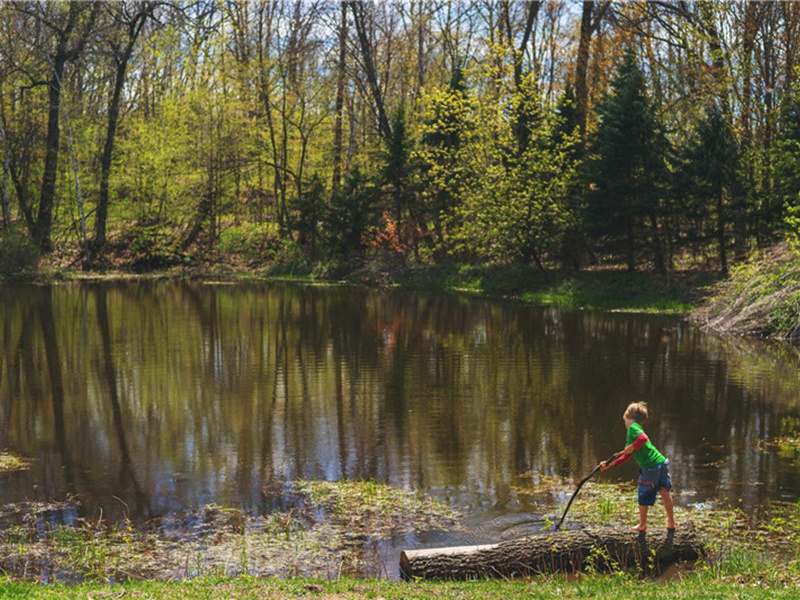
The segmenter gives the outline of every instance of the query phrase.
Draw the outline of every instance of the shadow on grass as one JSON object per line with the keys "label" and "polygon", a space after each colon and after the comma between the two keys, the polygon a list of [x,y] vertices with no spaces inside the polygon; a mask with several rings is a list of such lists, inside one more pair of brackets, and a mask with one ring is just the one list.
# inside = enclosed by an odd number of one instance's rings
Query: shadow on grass
{"label": "shadow on grass", "polygon": [[630,273],[626,271],[606,269],[571,273],[554,270],[543,271],[530,267],[510,265],[458,266],[454,265],[409,269],[396,275],[395,280],[400,286],[421,289],[447,291],[465,291],[489,295],[515,298],[538,305],[571,308],[684,314],[699,304],[708,293],[709,287],[721,279],[720,273],[698,270],[674,272],[664,275],[648,272]]}

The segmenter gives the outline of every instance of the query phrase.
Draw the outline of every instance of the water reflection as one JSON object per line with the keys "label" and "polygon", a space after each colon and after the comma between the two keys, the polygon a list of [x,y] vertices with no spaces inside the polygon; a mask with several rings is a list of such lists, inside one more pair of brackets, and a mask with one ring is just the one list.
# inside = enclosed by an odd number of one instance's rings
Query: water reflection
{"label": "water reflection", "polygon": [[[113,518],[163,515],[213,502],[261,511],[273,509],[274,498],[264,487],[301,478],[370,478],[451,498],[474,514],[507,514],[517,510],[512,489],[516,475],[529,471],[576,476],[620,447],[624,440],[621,412],[631,400],[648,400],[654,415],[646,430],[670,459],[679,502],[689,503],[720,496],[754,505],[771,498],[798,499],[797,457],[759,451],[759,443],[778,435],[798,417],[798,355],[791,347],[716,338],[674,319],[539,309],[513,303],[393,291],[275,285],[213,285],[167,282],[110,283],[3,287],[0,294],[3,339],[0,366],[0,446],[36,458],[33,470],[2,479],[2,502],[47,501],[76,495],[84,512]],[[620,471],[619,478],[633,479],[633,471]]]}

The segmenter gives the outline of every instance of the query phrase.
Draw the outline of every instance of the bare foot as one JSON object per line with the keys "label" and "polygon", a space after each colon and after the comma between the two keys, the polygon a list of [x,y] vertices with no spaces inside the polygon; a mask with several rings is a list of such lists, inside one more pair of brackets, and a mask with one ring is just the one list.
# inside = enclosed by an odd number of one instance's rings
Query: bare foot
{"label": "bare foot", "polygon": [[647,528],[640,525],[638,525],[631,528],[632,531],[643,532],[645,532]]}

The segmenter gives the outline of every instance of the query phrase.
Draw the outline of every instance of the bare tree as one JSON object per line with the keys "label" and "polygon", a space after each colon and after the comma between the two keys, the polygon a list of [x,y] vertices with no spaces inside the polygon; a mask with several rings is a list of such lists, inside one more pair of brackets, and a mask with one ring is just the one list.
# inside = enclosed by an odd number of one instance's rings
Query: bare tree
{"label": "bare tree", "polygon": [[41,37],[46,38],[44,47],[37,47],[38,51],[45,54],[49,68],[49,76],[46,82],[48,93],[48,118],[45,159],[38,212],[32,231],[34,241],[43,250],[48,251],[52,249],[51,235],[60,143],[60,109],[63,78],[67,64],[76,60],[84,51],[102,5],[98,2],[84,2],[72,1],[67,4],[31,2],[15,5],[16,9],[22,12],[29,18],[30,26],[34,29],[44,29],[47,33]]}
{"label": "bare tree", "polygon": [[139,37],[156,7],[156,2],[126,0],[121,2],[105,3],[104,10],[111,19],[110,30],[104,41],[108,49],[113,65],[113,85],[108,104],[105,139],[101,159],[101,174],[93,243],[95,252],[101,252],[106,242],[106,234],[109,204],[109,184],[116,134],[119,121],[123,90],[129,65]]}
{"label": "bare tree", "polygon": [[581,137],[585,140],[588,114],[588,101],[589,97],[588,80],[588,75],[591,44],[592,38],[599,28],[611,5],[611,2],[602,2],[584,1],[582,5],[581,22],[575,69],[575,77],[574,84],[576,103],[579,114],[579,121]]}

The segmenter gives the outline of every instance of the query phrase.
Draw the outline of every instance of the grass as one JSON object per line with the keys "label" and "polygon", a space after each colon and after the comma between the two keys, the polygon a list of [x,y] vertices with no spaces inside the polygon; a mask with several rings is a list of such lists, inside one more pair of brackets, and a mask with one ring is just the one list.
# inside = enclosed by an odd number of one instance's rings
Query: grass
{"label": "grass", "polygon": [[797,598],[800,594],[792,581],[770,585],[757,581],[738,581],[734,578],[720,578],[707,572],[682,574],[665,581],[641,580],[631,576],[585,575],[578,577],[555,576],[507,581],[443,582],[395,582],[371,579],[367,580],[343,579],[332,581],[309,579],[281,580],[246,577],[228,578],[210,577],[181,582],[138,582],[121,585],[39,586],[30,583],[8,582],[0,585],[0,599],[95,599],[132,598],[169,600],[288,599],[301,598],[325,600],[366,599],[427,599],[436,598],[504,600],[539,598],[595,598],[627,600],[636,597],[675,599],[730,598],[754,599],[781,598]]}
{"label": "grass", "polygon": [[[371,262],[355,261],[345,264],[312,264],[297,260],[285,260],[266,265],[251,266],[219,260],[200,261],[139,273],[139,276],[153,277],[237,280],[292,280],[305,283],[346,282],[376,286],[396,286],[410,289],[437,292],[452,292],[513,299],[547,307],[670,314],[683,315],[697,308],[703,301],[712,285],[720,280],[720,273],[700,270],[678,271],[663,275],[647,271],[629,273],[621,269],[605,268],[574,273],[553,269],[543,271],[534,267],[510,264],[453,265],[426,265],[403,268]],[[89,273],[61,266],[57,257],[50,257],[39,270],[37,279],[104,279],[130,276],[130,269],[118,265],[117,271]]]}
{"label": "grass", "polygon": [[461,266],[427,266],[397,273],[393,279],[401,286],[429,290],[466,292],[492,296],[515,298],[531,304],[551,307],[674,314],[686,314],[701,302],[708,286],[718,279],[717,274],[701,271],[683,272],[664,275],[647,272],[630,273],[612,269],[594,270],[572,273],[553,270],[544,272],[535,268],[516,265],[497,265]]}
{"label": "grass", "polygon": [[137,528],[133,523],[109,524],[100,519],[64,525],[47,517],[56,510],[78,513],[75,505],[25,503],[0,511],[10,524],[0,530],[0,573],[44,583],[56,581],[75,583],[158,579],[188,579],[205,576],[314,577],[334,579],[350,575],[383,575],[391,568],[381,562],[380,540],[425,531],[458,529],[457,516],[448,505],[428,497],[372,481],[300,481],[264,491],[264,497],[274,496],[286,507],[263,515],[250,515],[238,508],[212,505],[172,517],[160,528],[155,520]]}
{"label": "grass", "polygon": [[696,323],[707,328],[739,335],[756,335],[789,341],[795,343],[800,342],[800,252],[786,243],[754,256],[751,260],[734,267],[729,278],[717,287],[715,293],[704,306],[693,313],[692,318]]}

